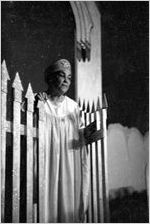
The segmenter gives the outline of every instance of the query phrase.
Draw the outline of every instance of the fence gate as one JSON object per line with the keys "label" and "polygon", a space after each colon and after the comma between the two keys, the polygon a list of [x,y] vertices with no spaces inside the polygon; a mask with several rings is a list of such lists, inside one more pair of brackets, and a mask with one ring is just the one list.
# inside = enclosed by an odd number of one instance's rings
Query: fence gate
{"label": "fence gate", "polygon": [[[29,83],[25,96],[26,106],[24,113],[21,109],[21,105],[23,101],[23,87],[18,73],[17,72],[14,81],[10,84],[11,81],[8,72],[5,61],[3,61],[2,66],[1,91],[1,171],[1,222],[17,223],[22,222],[32,223],[43,222],[44,218],[44,200],[43,202],[44,194],[44,140],[43,131],[44,127],[43,118],[43,102],[39,102],[37,106],[38,112],[38,119],[36,122],[33,118],[34,110],[34,94],[31,86]],[[85,121],[85,126],[96,120],[97,130],[103,130],[103,136],[100,140],[96,140],[91,144],[86,145],[90,155],[90,184],[89,205],[86,217],[86,223],[109,222],[109,205],[108,194],[107,171],[107,135],[106,130],[107,108],[106,98],[103,99],[103,108],[100,108],[99,100],[91,106],[87,103],[79,101],[79,105],[81,112],[82,119]],[[35,200],[36,197],[39,200]]]}

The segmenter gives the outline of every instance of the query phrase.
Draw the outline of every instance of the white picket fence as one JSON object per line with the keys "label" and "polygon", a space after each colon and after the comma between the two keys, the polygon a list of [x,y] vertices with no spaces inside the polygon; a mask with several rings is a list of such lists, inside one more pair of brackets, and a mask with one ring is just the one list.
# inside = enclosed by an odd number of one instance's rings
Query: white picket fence
{"label": "white picket fence", "polygon": [[[1,222],[8,222],[17,223],[22,222],[21,214],[23,210],[25,214],[23,222],[32,223],[43,222],[44,218],[44,200],[43,202],[44,194],[44,140],[43,131],[44,127],[43,120],[43,102],[40,101],[37,106],[38,116],[38,121],[34,125],[33,113],[34,115],[34,94],[31,86],[29,83],[25,97],[27,104],[27,106],[24,112],[25,116],[25,125],[22,121],[21,103],[24,101],[22,96],[23,90],[22,84],[18,73],[17,72],[11,87],[13,94],[10,100],[12,104],[9,109],[8,102],[8,82],[10,79],[5,60],[2,64],[1,93]],[[81,110],[81,115],[84,120],[86,125],[90,124],[92,121],[96,121],[97,126],[97,130],[103,130],[103,138],[86,146],[90,154],[90,185],[89,204],[86,223],[109,222],[109,206],[108,191],[107,168],[107,135],[106,130],[107,111],[106,98],[104,98],[103,104],[103,108],[100,108],[99,98],[97,104],[93,103],[92,107],[88,103],[79,101],[79,106]],[[21,190],[21,181],[22,177],[25,181],[25,187],[26,191],[25,195],[26,199],[22,203]],[[12,150],[11,155],[12,166],[8,172],[8,167],[9,162],[8,158],[9,150]],[[12,143],[10,149],[7,147],[9,142],[7,139],[8,132],[12,135]],[[10,190],[9,195],[11,196],[9,200],[6,200],[9,188],[8,183],[8,179],[11,179]],[[7,117],[9,110],[12,110],[12,120],[8,120]],[[21,145],[21,136],[25,136],[25,145]],[[8,206],[11,210],[11,217],[8,221]],[[34,140],[37,144],[36,150],[33,144]],[[21,165],[24,158],[26,166]],[[35,202],[33,198],[37,196],[38,200]],[[25,150],[22,154],[22,149]],[[25,172],[21,171],[25,169]]]}

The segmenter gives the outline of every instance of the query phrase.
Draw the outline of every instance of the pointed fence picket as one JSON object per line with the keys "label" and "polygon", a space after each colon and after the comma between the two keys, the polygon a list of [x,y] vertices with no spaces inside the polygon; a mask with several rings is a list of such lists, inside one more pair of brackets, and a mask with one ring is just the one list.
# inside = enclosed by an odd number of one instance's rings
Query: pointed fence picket
{"label": "pointed fence picket", "polygon": [[34,100],[34,96],[31,85],[29,83],[28,87],[27,92],[25,96],[27,100],[27,109],[26,113],[27,119],[27,130],[26,128],[27,134],[26,132],[27,136],[27,223],[32,223],[33,221],[33,184],[33,113],[34,109],[33,106]]}
{"label": "pointed fence picket", "polygon": [[5,212],[5,191],[6,167],[6,111],[7,93],[7,83],[9,79],[10,81],[10,77],[9,77],[5,61],[3,61],[2,66],[2,72],[1,89],[1,125],[1,218],[2,220],[0,221],[4,222]]}
{"label": "pointed fence picket", "polygon": [[[7,96],[8,90],[7,81],[10,80],[7,69],[5,60],[2,65],[2,75],[1,94],[2,110],[1,125],[2,129],[1,140],[1,199],[1,222],[8,222],[7,217],[6,207],[11,207],[12,211],[11,214],[13,223],[18,223],[23,221],[29,223],[35,222],[39,219],[37,217],[36,221],[34,216],[37,216],[37,211],[38,210],[34,211],[34,204],[33,200],[34,194],[33,188],[34,182],[33,168],[34,161],[33,154],[34,138],[38,138],[38,132],[41,132],[40,127],[38,128],[33,126],[34,99],[34,96],[31,85],[30,83],[28,86],[27,92],[25,96],[27,102],[26,115],[26,123],[25,125],[21,123],[21,106],[23,101],[22,96],[23,89],[21,81],[18,73],[17,72],[14,80],[12,84],[13,95],[11,99],[13,103],[13,120],[9,121],[6,119],[7,111],[12,108],[8,108],[7,101]],[[6,135],[8,133],[12,133],[13,138],[12,145],[13,156],[12,161],[12,197],[12,202],[6,204],[5,195],[7,194],[6,189],[6,157],[7,159],[6,150],[7,146]],[[21,179],[21,136],[26,136],[26,148],[23,148],[23,150],[27,150],[25,159],[26,163],[26,176],[22,177],[26,180],[25,192],[26,190],[26,205],[23,207],[26,208],[26,219],[21,221],[21,191],[20,193]],[[41,166],[39,162],[39,167]],[[41,215],[39,213],[39,218]]]}
{"label": "pointed fence picket", "polygon": [[20,109],[22,100],[22,92],[23,90],[20,78],[18,73],[16,73],[16,76],[12,86],[14,90],[13,112],[13,171],[12,169],[13,175],[13,217],[12,219],[14,224],[19,222],[19,217],[20,211],[19,213],[20,205],[20,129],[21,113]]}
{"label": "pointed fence picket", "polygon": [[101,127],[104,131],[103,136],[104,134],[104,136],[101,142],[102,144],[102,156],[101,154],[102,162],[102,167],[103,175],[102,173],[103,179],[102,183],[103,185],[103,192],[104,202],[103,206],[104,210],[104,222],[109,222],[109,215],[110,217],[109,210],[109,197],[108,180],[108,176],[107,163],[108,165],[107,158],[108,158],[107,153],[107,129],[106,125],[107,119],[107,111],[108,105],[106,96],[104,93],[103,100],[103,104],[101,112]]}
{"label": "pointed fence picket", "polygon": [[91,106],[89,102],[86,103],[84,99],[83,102],[80,98],[79,101],[79,105],[81,113],[82,119],[85,123],[85,126],[89,125],[91,122],[95,121],[96,123],[96,128],[99,132],[101,136],[101,139],[97,139],[96,135],[95,138],[94,142],[89,144],[86,146],[88,151],[90,155],[90,184],[89,203],[87,215],[87,219],[88,223],[92,223],[92,222],[96,223],[98,222],[102,223],[105,222],[109,222],[109,207],[108,186],[108,182],[107,159],[107,129],[106,125],[107,115],[107,106],[108,108],[106,97],[104,94],[103,102],[103,106],[101,108],[100,105],[100,101],[99,97],[96,104],[94,101],[92,105]]}
{"label": "pointed fence picket", "polygon": [[[43,103],[39,102],[36,109],[34,107],[34,94],[30,83],[25,94],[25,98],[23,101],[23,87],[18,73],[17,72],[11,88],[13,89],[13,95],[12,99],[13,103],[12,109],[13,113],[13,120],[11,121],[7,120],[7,112],[9,109],[7,104],[8,84],[9,76],[5,61],[3,61],[2,66],[1,102],[2,103],[1,118],[1,125],[2,129],[1,136],[1,222],[7,222],[7,211],[6,207],[9,206],[5,199],[6,193],[6,174],[7,143],[6,139],[7,133],[11,133],[13,138],[12,149],[12,203],[11,207],[12,211],[12,223],[27,222],[27,223],[40,222],[44,223],[44,167],[45,163],[44,140],[44,116]],[[79,103],[80,113],[86,128],[91,122],[96,121],[96,128],[99,132],[101,138],[93,137],[94,138],[93,142],[86,145],[90,158],[90,173],[89,171],[90,179],[89,205],[87,213],[86,222],[90,223],[105,222],[109,222],[109,207],[107,169],[107,131],[106,127],[107,111],[107,103],[106,98],[104,95],[103,107],[100,107],[100,101],[99,97],[96,104],[94,101],[92,105],[84,100],[79,99]],[[21,172],[22,150],[21,145],[25,151],[26,149],[26,158],[24,158],[26,166],[23,168],[26,169],[24,178],[26,182],[25,185],[26,199],[24,208],[21,207],[22,203],[21,192],[20,188],[21,184]],[[26,103],[26,107],[24,111],[25,115],[26,115],[25,124],[21,124],[22,109],[22,103],[25,99]],[[21,136],[26,136],[26,146],[22,146],[21,141]],[[22,221],[21,212],[25,208],[25,217]],[[35,116],[37,118],[35,124],[34,123]]]}

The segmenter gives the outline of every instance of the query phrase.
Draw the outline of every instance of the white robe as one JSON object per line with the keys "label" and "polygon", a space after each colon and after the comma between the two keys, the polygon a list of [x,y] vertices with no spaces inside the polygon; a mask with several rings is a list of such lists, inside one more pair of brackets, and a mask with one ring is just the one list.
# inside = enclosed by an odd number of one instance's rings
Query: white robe
{"label": "white robe", "polygon": [[45,210],[45,223],[70,222],[83,222],[83,218],[86,210],[88,202],[89,180],[89,165],[88,161],[89,157],[84,143],[81,119],[80,120],[79,109],[77,103],[68,97],[66,95],[65,98],[58,106],[53,105],[49,99],[44,103],[45,111],[45,153],[46,157],[45,168]]}

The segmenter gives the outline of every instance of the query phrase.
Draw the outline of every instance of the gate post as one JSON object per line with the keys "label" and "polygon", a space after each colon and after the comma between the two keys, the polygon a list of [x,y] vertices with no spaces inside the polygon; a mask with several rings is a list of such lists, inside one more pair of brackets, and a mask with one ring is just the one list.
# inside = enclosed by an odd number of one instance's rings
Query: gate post
{"label": "gate post", "polygon": [[39,190],[39,222],[41,223],[45,222],[45,217],[44,219],[45,213],[45,159],[44,142],[44,103],[41,101],[39,101],[37,106],[39,109],[39,114],[38,127],[39,133],[38,131],[39,140],[38,155],[39,153],[38,163],[39,171],[38,175],[39,181],[38,185],[39,184],[38,188]]}
{"label": "gate post", "polygon": [[31,85],[29,83],[26,95],[25,96],[27,100],[27,109],[26,113],[27,119],[26,129],[27,139],[27,223],[32,223],[33,221],[33,110],[34,96]]}
{"label": "gate post", "polygon": [[109,223],[109,196],[108,179],[108,172],[107,168],[108,164],[107,159],[108,155],[107,157],[107,110],[108,106],[107,101],[105,93],[103,99],[103,104],[101,112],[101,127],[103,130],[104,139],[103,137],[102,140],[102,160],[103,184],[103,188],[104,206],[104,221],[105,223]]}

